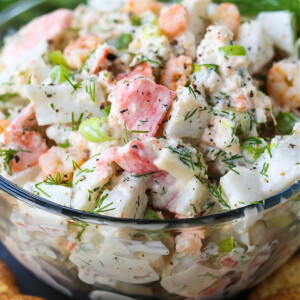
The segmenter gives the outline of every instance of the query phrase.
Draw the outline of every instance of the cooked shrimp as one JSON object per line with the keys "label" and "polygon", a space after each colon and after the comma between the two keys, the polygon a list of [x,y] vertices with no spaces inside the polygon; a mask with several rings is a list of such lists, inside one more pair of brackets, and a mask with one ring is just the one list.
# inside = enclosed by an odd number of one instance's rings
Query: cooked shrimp
{"label": "cooked shrimp", "polygon": [[141,14],[147,11],[151,11],[155,14],[159,14],[162,5],[158,3],[154,0],[131,0],[129,1],[128,1],[125,7],[125,12],[128,13]]}
{"label": "cooked shrimp", "polygon": [[253,104],[249,98],[250,97],[246,97],[242,94],[241,94],[236,97],[236,109],[239,111],[246,111],[252,109]]}
{"label": "cooked shrimp", "polygon": [[176,251],[179,252],[184,252],[189,255],[195,255],[200,253],[201,251],[202,245],[202,241],[205,237],[205,230],[197,229],[185,229],[184,231],[175,238],[176,244]]}
{"label": "cooked shrimp", "polygon": [[174,5],[170,7],[163,11],[159,17],[159,25],[161,29],[162,29],[164,34],[170,38],[174,38],[182,33],[187,29],[188,25],[188,14],[186,8],[182,5]]}
{"label": "cooked shrimp", "polygon": [[35,19],[27,25],[23,27],[20,31],[18,35],[18,39],[14,42],[4,47],[3,52],[3,57],[5,57],[4,63],[8,66],[13,65],[17,62],[22,62],[22,59],[31,51],[36,48],[41,41],[52,41],[52,43],[60,36],[65,29],[71,27],[73,19],[73,14],[70,10],[64,9],[58,9],[58,10]]}
{"label": "cooked shrimp", "polygon": [[0,119],[0,133],[4,132],[6,129],[11,123],[9,120],[4,119]]}
{"label": "cooked shrimp", "polygon": [[8,172],[13,174],[17,172],[20,172],[32,167],[37,164],[40,156],[48,150],[47,145],[45,141],[42,137],[40,133],[32,131],[21,132],[17,131],[7,131],[7,130],[2,133],[2,140],[4,145],[3,149],[8,151],[8,149],[17,151],[15,155],[6,168]]}
{"label": "cooked shrimp", "polygon": [[36,117],[35,113],[35,109],[33,104],[30,104],[24,108],[16,119],[8,126],[7,131],[29,131],[34,129],[38,126]]}
{"label": "cooked shrimp", "polygon": [[240,26],[241,22],[240,12],[239,11],[236,5],[235,5],[231,3],[223,3],[218,6],[216,10],[215,20],[217,24],[223,25],[227,27],[236,35]]}
{"label": "cooked shrimp", "polygon": [[72,43],[67,46],[64,50],[64,55],[67,62],[69,66],[75,69],[77,69],[81,68],[84,63],[86,59],[90,54],[91,52],[97,48],[97,46],[103,42],[103,40],[97,36],[87,36],[85,37],[81,37],[77,39]]}
{"label": "cooked shrimp", "polygon": [[267,89],[269,96],[278,102],[282,107],[286,106],[292,109],[300,107],[300,99],[299,90],[300,84],[299,75],[300,65],[300,61],[294,62],[286,60],[284,60],[274,63],[272,67],[269,71],[267,81]]}
{"label": "cooked shrimp", "polygon": [[172,57],[172,58],[168,60],[162,72],[160,80],[160,83],[165,86],[174,91],[180,86],[185,86],[188,81],[190,76],[192,72],[192,59],[187,56],[181,55],[177,57]]}
{"label": "cooked shrimp", "polygon": [[40,156],[39,161],[40,168],[41,168],[45,177],[50,174],[55,178],[58,173],[64,176],[65,179],[69,179],[74,171],[76,164],[80,166],[87,160],[88,156],[86,152],[82,150],[70,147],[71,148],[64,148],[53,146],[47,152]]}

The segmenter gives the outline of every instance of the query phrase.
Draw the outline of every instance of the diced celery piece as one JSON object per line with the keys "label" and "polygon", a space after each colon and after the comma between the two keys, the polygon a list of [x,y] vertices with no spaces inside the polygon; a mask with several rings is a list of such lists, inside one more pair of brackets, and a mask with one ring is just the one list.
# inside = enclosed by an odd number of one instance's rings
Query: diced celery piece
{"label": "diced celery piece", "polygon": [[220,253],[225,252],[231,252],[235,247],[235,238],[232,236],[231,236],[227,238],[222,241],[218,244],[219,248],[219,251]]}
{"label": "diced celery piece", "polygon": [[250,115],[246,112],[235,112],[236,117],[237,117],[240,122],[241,126],[240,128],[242,132],[242,134],[246,134],[250,131],[251,125],[251,119]]}
{"label": "diced celery piece", "polygon": [[159,37],[162,35],[162,31],[158,25],[154,25],[150,24],[151,25],[144,26],[143,31],[143,40],[145,41],[152,38]]}
{"label": "diced celery piece", "polygon": [[225,127],[229,129],[232,129],[234,127],[235,123],[232,121],[226,118],[222,117],[221,120],[221,124]]}

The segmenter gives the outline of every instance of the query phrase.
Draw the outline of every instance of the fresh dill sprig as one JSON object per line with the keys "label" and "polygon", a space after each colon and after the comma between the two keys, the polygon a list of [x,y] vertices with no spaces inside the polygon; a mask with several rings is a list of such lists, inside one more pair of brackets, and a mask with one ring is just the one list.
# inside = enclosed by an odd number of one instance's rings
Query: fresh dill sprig
{"label": "fresh dill sprig", "polygon": [[229,209],[231,209],[231,208],[227,203],[223,197],[222,193],[222,189],[220,185],[218,189],[218,187],[216,183],[214,181],[214,185],[212,186],[210,186],[211,194],[218,199],[218,200],[221,204]]}
{"label": "fresh dill sprig", "polygon": [[71,115],[72,125],[72,131],[80,130],[79,129],[79,127],[83,117],[83,113],[80,114],[78,119],[76,122],[74,117],[74,113],[73,111]]}
{"label": "fresh dill sprig", "polygon": [[268,177],[267,172],[270,164],[269,163],[265,163],[264,162],[263,167],[260,173],[261,174],[267,177]]}
{"label": "fresh dill sprig", "polygon": [[98,214],[102,214],[100,213],[111,211],[116,209],[110,206],[114,203],[112,202],[104,206],[103,205],[104,200],[108,197],[108,194],[102,195],[100,198],[101,192],[98,197],[99,199],[100,200],[96,200],[96,206],[94,210],[88,211],[89,213]]}
{"label": "fresh dill sprig", "polygon": [[90,96],[93,102],[95,102],[96,98],[96,82],[95,78],[90,80],[92,81],[90,82],[94,82],[88,86],[86,86],[86,91]]}
{"label": "fresh dill sprig", "polygon": [[49,197],[50,199],[51,197],[51,195],[50,195],[43,190],[39,187],[42,183],[43,183],[45,182],[41,182],[36,184],[35,183],[35,188],[41,192],[45,195]]}
{"label": "fresh dill sprig", "polygon": [[139,120],[140,124],[137,125],[137,127],[139,127],[143,125],[148,122],[148,118],[145,120]]}
{"label": "fresh dill sprig", "polygon": [[142,174],[138,175],[140,174],[132,174],[131,176],[135,178],[146,177],[146,176],[154,174],[158,172],[159,171],[155,171],[151,172]]}
{"label": "fresh dill sprig", "polygon": [[196,107],[194,110],[190,111],[188,111],[184,119],[184,121],[188,120],[190,118],[196,113],[197,109]]}
{"label": "fresh dill sprig", "polygon": [[64,77],[69,84],[73,87],[73,90],[71,94],[72,94],[83,86],[82,85],[83,80],[81,80],[76,83],[72,83],[70,79],[69,80],[68,76],[64,75]]}
{"label": "fresh dill sprig", "polygon": [[55,177],[55,178],[50,174],[46,176],[46,178],[43,182],[50,185],[63,185],[67,187],[72,187],[72,181],[68,180],[65,180],[63,175],[60,174],[62,173],[57,173]]}
{"label": "fresh dill sprig", "polygon": [[82,229],[77,233],[76,239],[79,241],[81,241],[81,240],[82,235],[86,229],[89,225],[90,224],[84,223],[80,223],[82,224],[76,223],[78,224],[73,224],[68,227],[70,230],[70,228],[74,228],[78,227]]}
{"label": "fresh dill sprig", "polygon": [[66,148],[70,146],[69,140],[67,139],[66,138],[65,143],[58,143],[58,146],[64,148]]}
{"label": "fresh dill sprig", "polygon": [[124,139],[125,144],[129,143],[128,131],[127,128],[126,123],[124,123],[126,138],[127,139]]}
{"label": "fresh dill sprig", "polygon": [[184,147],[183,146],[179,148],[172,147],[172,146],[165,147],[170,150],[174,153],[178,154],[179,156],[180,161],[189,167],[191,167],[194,171],[195,169],[195,165],[192,158],[191,153]]}
{"label": "fresh dill sprig", "polygon": [[197,99],[196,95],[192,87],[189,85],[188,88],[190,93],[194,95],[192,96],[196,97],[194,98]]}
{"label": "fresh dill sprig", "polygon": [[0,157],[3,157],[3,165],[4,171],[6,171],[11,177],[12,175],[12,160],[15,159],[16,161],[16,154],[20,152],[32,153],[31,152],[31,151],[24,150],[10,149],[5,150],[1,149],[0,152]]}
{"label": "fresh dill sprig", "polygon": [[77,168],[79,170],[78,174],[75,176],[78,176],[83,173],[90,173],[95,171],[87,168],[85,169],[83,169],[73,160],[72,159],[72,164],[74,172]]}

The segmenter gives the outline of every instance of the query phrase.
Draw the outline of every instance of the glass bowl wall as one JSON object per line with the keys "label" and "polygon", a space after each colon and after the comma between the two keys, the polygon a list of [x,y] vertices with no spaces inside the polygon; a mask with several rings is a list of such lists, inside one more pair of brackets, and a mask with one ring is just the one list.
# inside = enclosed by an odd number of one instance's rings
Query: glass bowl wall
{"label": "glass bowl wall", "polygon": [[11,253],[24,265],[41,279],[53,287],[68,295],[82,299],[139,299],[213,299],[226,298],[254,285],[265,278],[287,260],[297,249],[299,245],[299,182],[293,185],[281,193],[258,204],[216,215],[191,219],[182,219],[162,221],[158,220],[141,220],[101,217],[63,207],[42,199],[23,190],[0,177],[0,239]]}

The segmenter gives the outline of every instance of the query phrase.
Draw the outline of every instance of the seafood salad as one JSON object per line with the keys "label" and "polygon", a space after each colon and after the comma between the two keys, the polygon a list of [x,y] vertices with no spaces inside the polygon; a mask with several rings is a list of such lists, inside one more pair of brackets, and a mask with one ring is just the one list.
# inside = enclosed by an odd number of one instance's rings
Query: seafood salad
{"label": "seafood salad", "polygon": [[[1,57],[1,174],[16,184],[42,197],[73,208],[98,214],[123,218],[143,218],[150,211],[157,218],[190,218],[244,206],[277,193],[296,181],[299,174],[299,144],[298,125],[293,129],[300,104],[299,91],[299,62],[293,58],[294,46],[292,22],[292,14],[286,11],[260,13],[256,20],[242,22],[238,8],[230,3],[215,5],[203,0],[184,1],[180,4],[167,4],[150,0],[146,1],[92,1],[90,6],[80,6],[74,11],[61,9],[35,19],[12,36],[6,38]],[[278,47],[286,57],[273,63],[274,47]],[[266,87],[260,78],[259,74],[267,74]],[[278,125],[283,126],[286,135],[282,136]],[[278,35],[277,26],[283,33]]]}
{"label": "seafood salad", "polygon": [[[300,106],[299,73],[300,63],[297,56],[293,13],[288,11],[262,12],[255,18],[243,17],[234,3],[215,4],[208,0],[157,1],[153,0],[92,0],[86,5],[80,5],[73,11],[63,8],[36,18],[12,35],[6,37],[0,55],[0,159],[1,175],[23,189],[57,204],[97,215],[133,219],[179,219],[206,216],[262,202],[289,187],[299,179],[299,110]],[[84,253],[74,247],[83,239],[95,244],[97,230],[83,224],[69,227],[65,224],[57,235],[64,235],[71,228],[68,250],[72,253],[70,259],[79,268],[79,278],[87,284],[94,284],[96,275],[81,261],[88,260],[110,278],[134,284],[152,282],[161,278],[158,271],[160,262],[153,257],[170,254],[170,249],[156,247],[150,264],[142,265],[142,260],[135,259],[133,271],[112,269],[116,262],[108,254],[110,249],[115,247],[124,251],[133,251],[135,240],[125,247],[120,241],[112,240],[101,247]],[[203,230],[191,230],[175,237],[171,248],[182,254],[185,262],[201,252],[202,242],[209,234]],[[20,204],[21,215],[31,224],[26,230],[49,230],[62,224],[60,217],[24,207]],[[174,278],[170,275],[160,283],[167,292],[190,297],[199,295],[197,284],[190,277],[185,289],[178,290],[176,286],[181,277]],[[207,248],[206,257],[213,257],[218,251],[229,252],[234,248],[241,249],[231,237],[226,239],[216,248]],[[221,276],[236,261],[243,260],[236,252],[234,259],[227,260],[213,277]],[[101,234],[105,236],[122,236],[127,234],[105,228]],[[98,254],[110,262],[111,270],[99,265]],[[132,266],[132,260],[124,258],[121,266]],[[207,288],[212,278],[203,277]],[[171,273],[169,264],[164,273]],[[15,215],[15,224],[21,221]],[[34,222],[39,223],[40,228],[34,227]]]}

